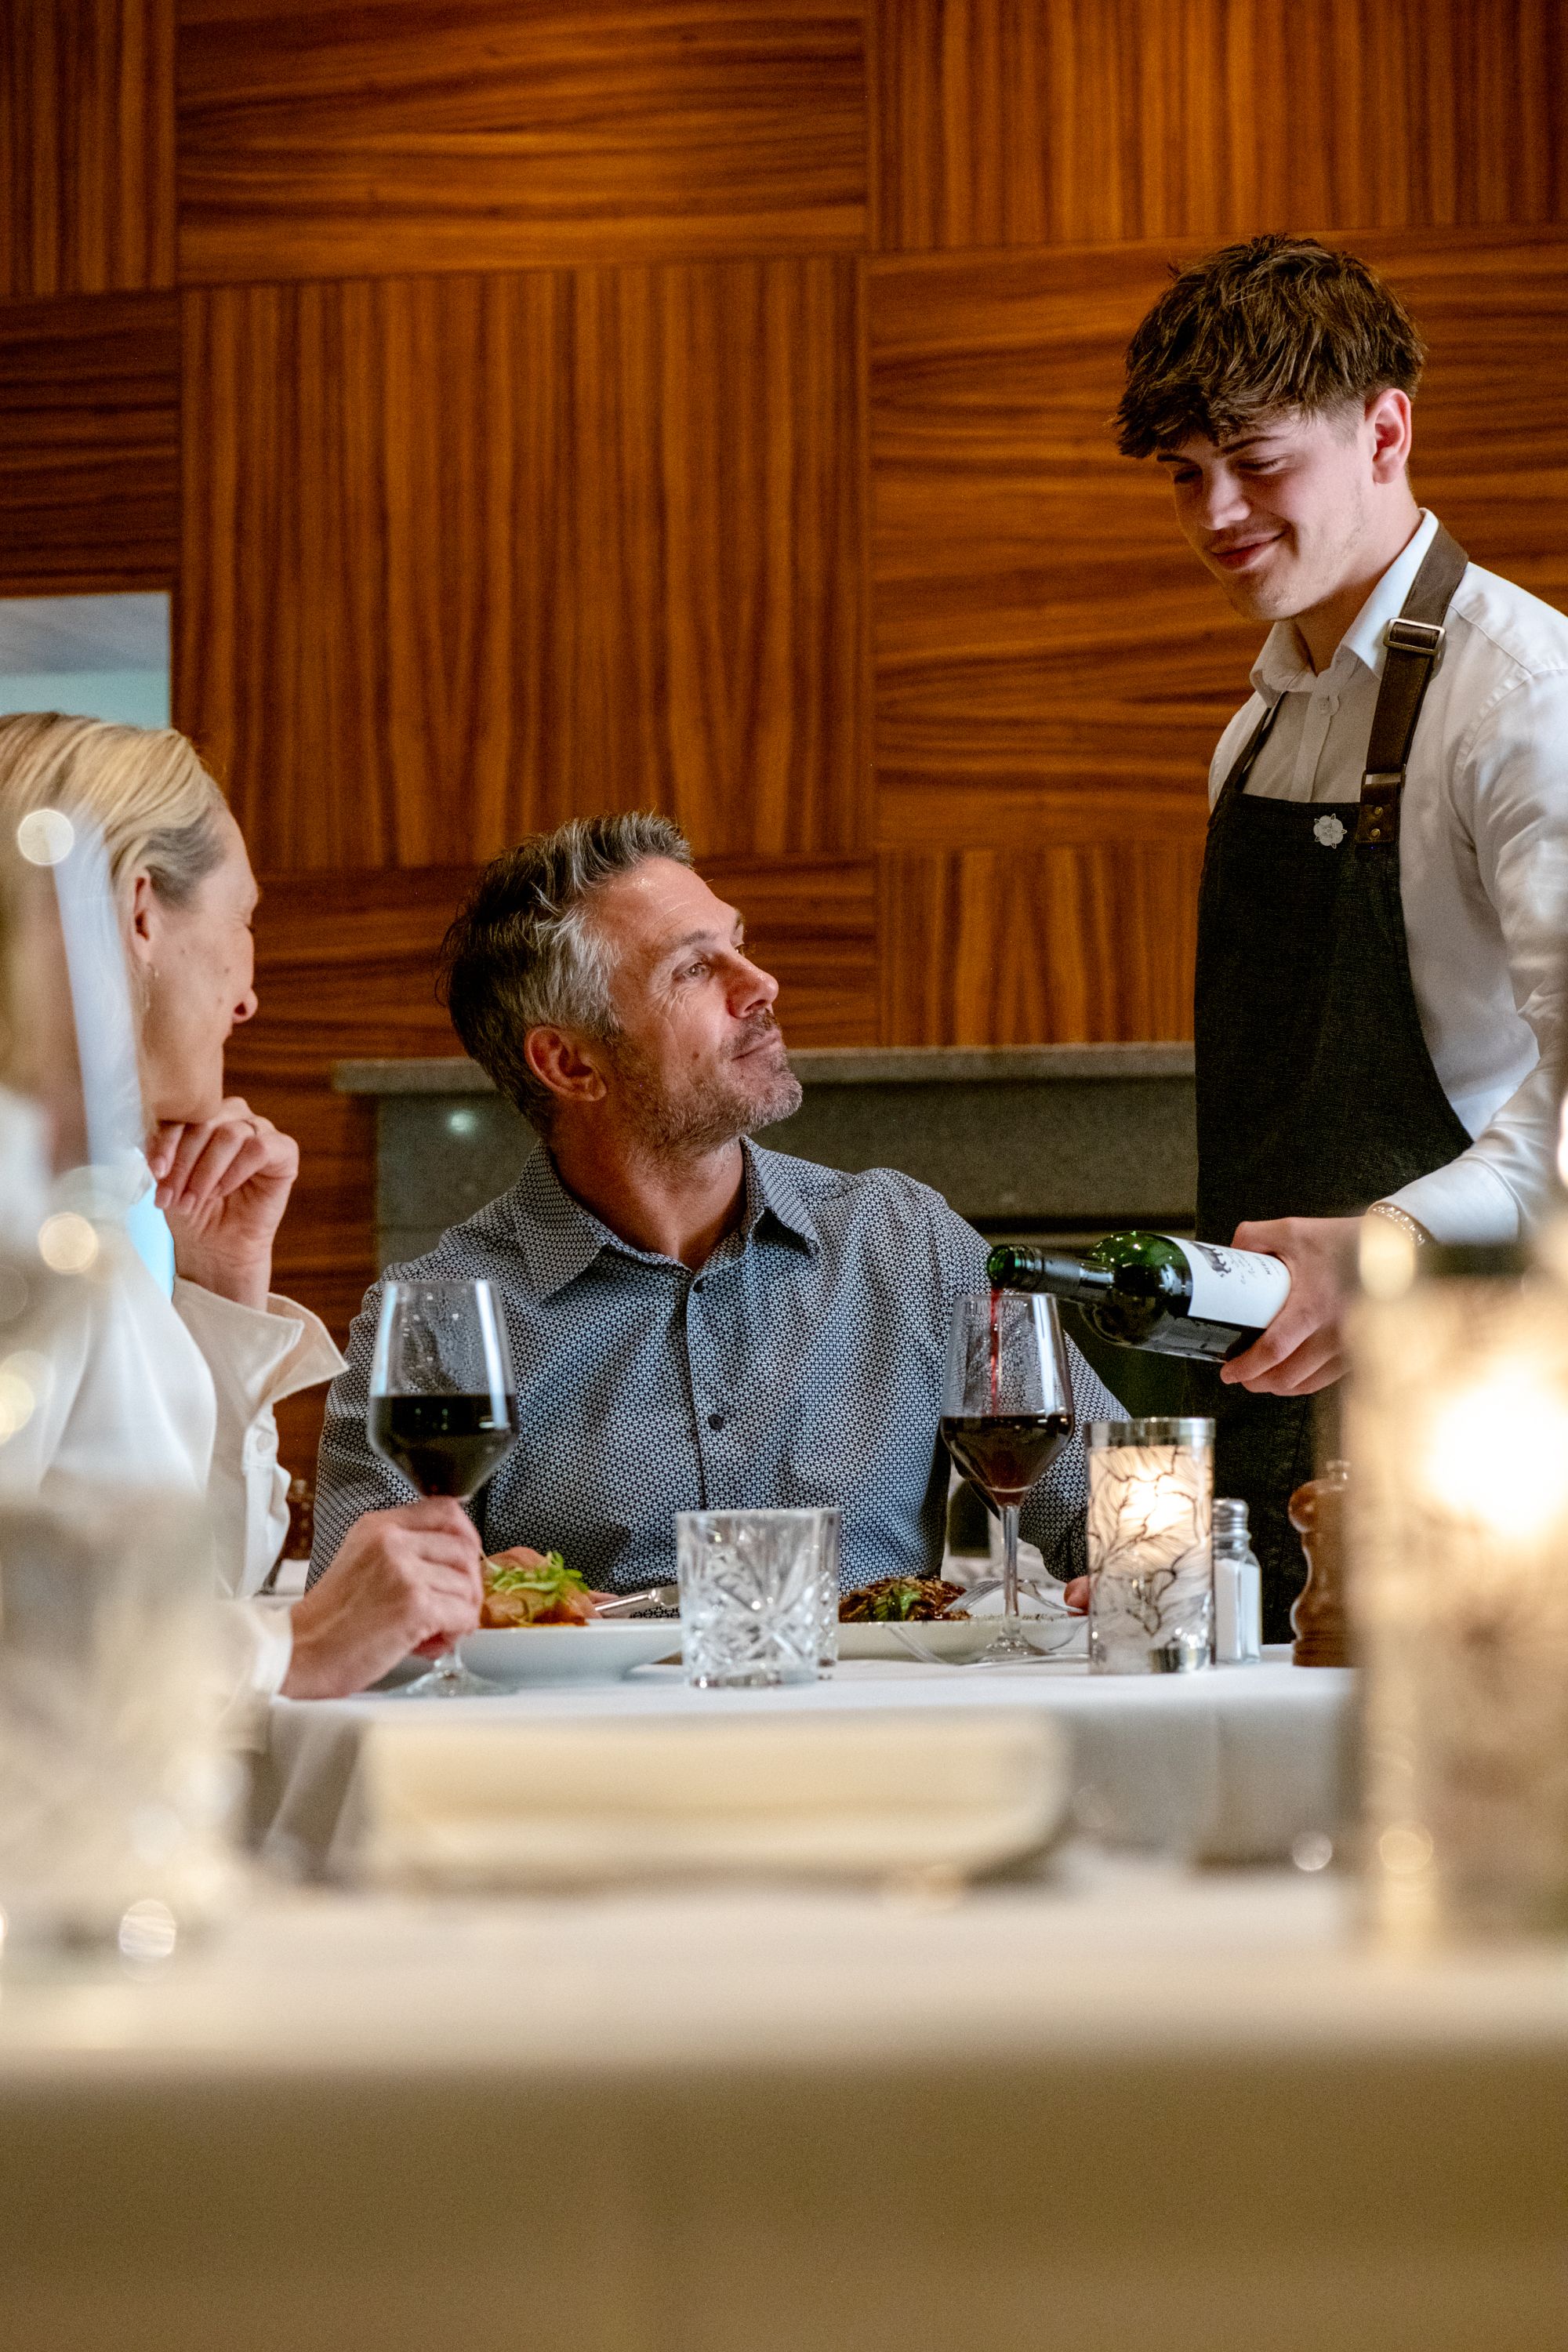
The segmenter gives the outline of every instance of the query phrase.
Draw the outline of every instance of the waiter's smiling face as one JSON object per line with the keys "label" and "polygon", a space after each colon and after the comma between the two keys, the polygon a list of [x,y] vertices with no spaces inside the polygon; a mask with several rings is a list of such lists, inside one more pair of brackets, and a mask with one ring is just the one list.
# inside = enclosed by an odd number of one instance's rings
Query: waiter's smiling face
{"label": "waiter's smiling face", "polygon": [[1312,612],[1361,575],[1366,547],[1378,537],[1387,495],[1402,483],[1409,451],[1409,404],[1404,393],[1389,390],[1313,415],[1291,408],[1270,411],[1219,443],[1197,435],[1156,455],[1170,475],[1182,531],[1237,612],[1270,623]]}

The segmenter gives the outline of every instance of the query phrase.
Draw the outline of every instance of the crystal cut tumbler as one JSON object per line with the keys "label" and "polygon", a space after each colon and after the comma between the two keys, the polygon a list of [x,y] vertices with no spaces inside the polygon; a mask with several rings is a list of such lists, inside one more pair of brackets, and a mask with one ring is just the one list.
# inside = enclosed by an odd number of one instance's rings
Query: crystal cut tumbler
{"label": "crystal cut tumbler", "polygon": [[837,1603],[839,1513],[836,1510],[753,1510],[679,1514],[676,1522],[685,1678],[696,1687],[766,1687],[816,1680],[824,1648],[826,1589],[831,1580]]}

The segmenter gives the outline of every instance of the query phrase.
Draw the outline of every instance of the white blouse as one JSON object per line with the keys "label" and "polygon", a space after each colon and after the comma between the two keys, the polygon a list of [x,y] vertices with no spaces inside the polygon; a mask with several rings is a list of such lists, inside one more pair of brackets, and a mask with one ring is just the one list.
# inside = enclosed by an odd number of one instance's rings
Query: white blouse
{"label": "white blouse", "polygon": [[[287,1603],[253,1601],[288,1533],[287,1476],[278,1462],[274,1407],[283,1397],[336,1376],[344,1361],[318,1318],[283,1297],[270,1297],[266,1310],[248,1307],[178,1279],[168,1300],[121,1230],[100,1227],[102,1258],[89,1275],[58,1283],[45,1341],[49,1376],[28,1419],[0,1447],[0,1491],[45,1495],[68,1480],[205,1493],[220,1578],[237,1606],[225,1616],[237,1657],[236,1687],[261,1697],[275,1694],[289,1668],[292,1637]],[[0,1096],[0,1230],[18,1244],[35,1234],[47,1204],[26,1108]]]}

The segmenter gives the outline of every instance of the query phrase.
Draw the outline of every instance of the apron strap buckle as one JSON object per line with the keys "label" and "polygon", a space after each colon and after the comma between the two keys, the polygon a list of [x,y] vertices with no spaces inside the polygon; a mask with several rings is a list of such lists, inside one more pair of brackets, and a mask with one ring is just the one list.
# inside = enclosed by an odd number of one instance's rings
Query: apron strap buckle
{"label": "apron strap buckle", "polygon": [[1385,642],[1390,649],[1435,661],[1441,652],[1446,637],[1446,627],[1439,624],[1430,624],[1402,617],[1392,620],[1387,625]]}
{"label": "apron strap buckle", "polygon": [[1357,843],[1382,845],[1398,841],[1400,803],[1405,779],[1404,768],[1394,771],[1369,771],[1363,775],[1360,808],[1355,836]]}

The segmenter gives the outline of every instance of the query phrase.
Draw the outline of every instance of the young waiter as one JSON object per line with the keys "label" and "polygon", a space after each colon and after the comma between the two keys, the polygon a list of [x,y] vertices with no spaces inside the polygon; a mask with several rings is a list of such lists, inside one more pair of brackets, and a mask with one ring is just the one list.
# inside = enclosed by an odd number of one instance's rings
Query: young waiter
{"label": "young waiter", "polygon": [[1251,674],[1253,695],[1226,730],[1211,764],[1209,827],[1200,899],[1195,1005],[1200,1237],[1279,1255],[1292,1274],[1290,1298],[1258,1340],[1220,1373],[1217,1490],[1247,1498],[1265,1571],[1266,1638],[1283,1639],[1304,1568],[1283,1507],[1311,1465],[1311,1397],[1341,1374],[1340,1320],[1362,1214],[1394,1218],[1420,1243],[1512,1241],[1544,1202],[1554,1137],[1551,1065],[1561,1015],[1561,855],[1568,832],[1568,619],[1509,582],[1479,569],[1411,492],[1411,404],[1426,353],[1403,305],[1359,260],[1310,241],[1274,236],[1226,248],[1179,275],[1133,335],[1118,419],[1120,449],[1168,468],[1181,530],[1237,611],[1271,625]]}

